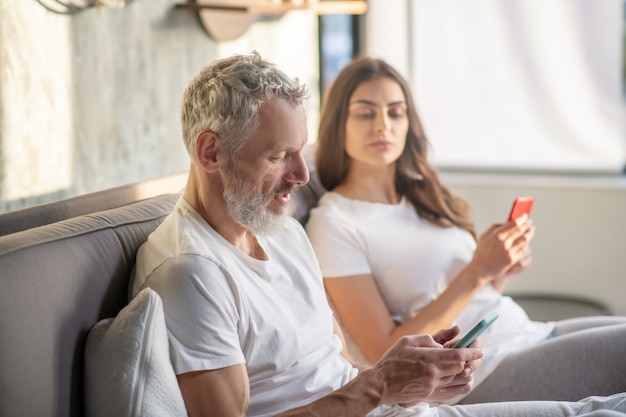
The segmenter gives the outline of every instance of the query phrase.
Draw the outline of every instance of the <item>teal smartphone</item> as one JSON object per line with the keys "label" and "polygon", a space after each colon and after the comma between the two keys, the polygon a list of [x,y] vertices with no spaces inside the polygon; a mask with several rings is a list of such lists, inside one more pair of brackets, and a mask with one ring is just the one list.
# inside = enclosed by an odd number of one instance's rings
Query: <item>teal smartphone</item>
{"label": "teal smartphone", "polygon": [[477,324],[458,342],[452,347],[457,348],[463,348],[467,347],[473,343],[478,337],[481,334],[499,317],[498,313],[493,313],[483,319]]}

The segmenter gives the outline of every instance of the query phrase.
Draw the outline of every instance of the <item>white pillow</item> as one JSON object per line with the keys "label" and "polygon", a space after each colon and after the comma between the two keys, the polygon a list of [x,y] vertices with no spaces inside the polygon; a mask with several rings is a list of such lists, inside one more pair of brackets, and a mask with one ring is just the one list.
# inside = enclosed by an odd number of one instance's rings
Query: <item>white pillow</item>
{"label": "white pillow", "polygon": [[85,408],[87,417],[118,417],[187,416],[182,396],[170,361],[169,348],[163,311],[162,302],[158,294],[149,288],[145,288],[135,296],[127,306],[120,311],[117,317],[100,320],[88,333],[85,349]]}

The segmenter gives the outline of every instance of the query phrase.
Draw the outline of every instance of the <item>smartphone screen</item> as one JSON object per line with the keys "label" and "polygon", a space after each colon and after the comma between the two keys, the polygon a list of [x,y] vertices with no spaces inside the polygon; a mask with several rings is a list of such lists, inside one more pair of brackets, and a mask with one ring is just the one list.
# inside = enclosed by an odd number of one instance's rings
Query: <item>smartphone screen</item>
{"label": "smartphone screen", "polygon": [[519,217],[525,213],[529,215],[534,201],[533,197],[517,197],[513,203],[510,214],[509,213],[508,221],[514,220]]}
{"label": "smartphone screen", "polygon": [[467,347],[473,343],[478,337],[481,334],[499,317],[498,313],[493,313],[483,319],[477,324],[458,342],[452,347],[457,348],[463,348]]}

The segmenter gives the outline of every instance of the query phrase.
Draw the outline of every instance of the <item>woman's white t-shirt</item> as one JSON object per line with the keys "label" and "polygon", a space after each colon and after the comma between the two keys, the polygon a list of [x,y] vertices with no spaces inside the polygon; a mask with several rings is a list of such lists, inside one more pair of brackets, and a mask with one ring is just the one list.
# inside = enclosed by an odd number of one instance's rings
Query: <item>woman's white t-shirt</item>
{"label": "woman's white t-shirt", "polygon": [[[374,203],[349,199],[335,192],[327,192],[320,200],[318,206],[311,211],[306,229],[318,259],[324,278],[371,274],[393,319],[398,322],[405,322],[416,315],[440,295],[470,261],[477,244],[469,233],[457,227],[442,228],[419,217],[411,204],[404,197],[399,204]],[[465,332],[490,313],[497,312],[500,316],[482,336],[484,356],[483,364],[475,373],[475,384],[482,382],[493,370],[504,356],[519,349],[546,339],[553,330],[554,324],[531,321],[523,309],[509,297],[500,295],[492,286],[485,286],[462,312],[456,322]]]}

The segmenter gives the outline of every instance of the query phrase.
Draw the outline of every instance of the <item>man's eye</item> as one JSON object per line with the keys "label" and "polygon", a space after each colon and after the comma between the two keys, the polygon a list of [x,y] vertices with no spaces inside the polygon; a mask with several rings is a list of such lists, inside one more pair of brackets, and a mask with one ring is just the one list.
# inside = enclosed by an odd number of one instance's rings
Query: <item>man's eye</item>
{"label": "man's eye", "polygon": [[287,156],[286,153],[282,153],[270,157],[270,161],[275,162],[280,162],[285,160]]}

